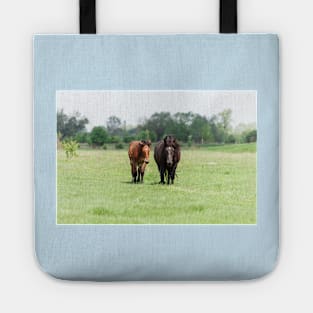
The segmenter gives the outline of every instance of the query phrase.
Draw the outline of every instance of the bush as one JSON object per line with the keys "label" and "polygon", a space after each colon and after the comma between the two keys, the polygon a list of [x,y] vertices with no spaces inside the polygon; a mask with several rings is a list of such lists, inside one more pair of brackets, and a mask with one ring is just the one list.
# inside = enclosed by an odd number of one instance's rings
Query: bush
{"label": "bush", "polygon": [[107,150],[107,145],[105,144],[103,144],[102,147],[103,150]]}
{"label": "bush", "polygon": [[253,130],[249,131],[246,135],[246,141],[247,143],[256,142],[257,138],[257,132],[256,130]]}
{"label": "bush", "polygon": [[116,143],[115,145],[115,149],[123,149],[124,147],[123,143]]}
{"label": "bush", "polygon": [[115,144],[121,142],[121,138],[118,136],[111,136],[109,139],[109,143],[114,143]]}
{"label": "bush", "polygon": [[228,135],[226,139],[226,143],[231,144],[232,144],[236,143],[236,139],[234,135],[233,134],[229,134],[231,135]]}
{"label": "bush", "polygon": [[156,141],[156,136],[154,132],[147,129],[140,131],[137,135],[137,140],[147,140]]}
{"label": "bush", "polygon": [[123,139],[124,143],[130,143],[132,141],[136,140],[136,137],[131,135],[125,135]]}
{"label": "bush", "polygon": [[68,141],[63,141],[62,144],[63,148],[65,151],[67,159],[69,159],[75,156],[78,156],[77,152],[79,145],[75,140],[66,140]]}
{"label": "bush", "polygon": [[107,143],[108,136],[106,131],[104,127],[98,126],[93,128],[90,134],[90,139],[92,144],[98,146],[102,146],[106,141]]}
{"label": "bush", "polygon": [[90,141],[89,134],[86,132],[79,132],[81,133],[77,133],[75,137],[75,141],[77,141],[79,143],[89,143]]}

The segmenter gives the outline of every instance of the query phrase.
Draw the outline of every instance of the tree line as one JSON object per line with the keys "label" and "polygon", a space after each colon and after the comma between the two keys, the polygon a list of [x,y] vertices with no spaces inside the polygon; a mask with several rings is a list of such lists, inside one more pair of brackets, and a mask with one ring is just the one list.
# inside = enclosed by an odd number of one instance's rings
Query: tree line
{"label": "tree line", "polygon": [[235,128],[232,127],[232,111],[228,109],[208,117],[191,112],[185,113],[180,112],[173,114],[166,112],[155,113],[136,126],[127,126],[119,117],[115,116],[109,117],[105,125],[94,126],[88,133],[86,126],[90,123],[87,118],[77,113],[70,116],[66,114],[61,110],[57,112],[57,126],[58,138],[61,142],[70,140],[74,140],[79,143],[86,143],[94,147],[105,146],[107,144],[115,144],[117,148],[122,148],[124,143],[128,143],[134,140],[148,139],[154,142],[161,140],[167,134],[172,134],[181,142],[189,145],[196,144],[221,144],[228,143],[230,144],[255,142],[257,139],[257,133],[255,125],[240,124]]}

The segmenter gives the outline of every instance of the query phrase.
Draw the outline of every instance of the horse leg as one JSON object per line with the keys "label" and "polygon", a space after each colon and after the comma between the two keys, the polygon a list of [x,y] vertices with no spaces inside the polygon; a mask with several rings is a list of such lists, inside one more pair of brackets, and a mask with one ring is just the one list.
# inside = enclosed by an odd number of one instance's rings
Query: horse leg
{"label": "horse leg", "polygon": [[164,184],[165,183],[164,180],[164,173],[165,175],[164,171],[165,172],[163,168],[161,166],[160,171],[160,180],[161,178],[160,184]]}
{"label": "horse leg", "polygon": [[145,170],[146,166],[146,163],[142,163],[140,166],[140,172],[141,176],[139,177],[141,177],[140,181],[142,182],[140,183],[143,183]]}
{"label": "horse leg", "polygon": [[137,174],[136,163],[135,165],[132,161],[131,166],[132,179],[133,177],[132,182],[135,183],[136,183]]}
{"label": "horse leg", "polygon": [[140,182],[141,170],[139,165],[137,173],[137,183],[139,183]]}
{"label": "horse leg", "polygon": [[171,174],[171,173],[168,169],[167,172],[167,182],[168,186],[170,184]]}
{"label": "horse leg", "polygon": [[143,170],[141,165],[139,165],[138,170],[137,182],[139,183],[140,181],[142,184],[143,180]]}
{"label": "horse leg", "polygon": [[144,177],[144,171],[141,171],[141,183],[143,183]]}
{"label": "horse leg", "polygon": [[171,176],[172,184],[174,184],[174,182],[176,171],[176,166],[177,168],[176,164],[173,168],[172,173],[171,171]]}

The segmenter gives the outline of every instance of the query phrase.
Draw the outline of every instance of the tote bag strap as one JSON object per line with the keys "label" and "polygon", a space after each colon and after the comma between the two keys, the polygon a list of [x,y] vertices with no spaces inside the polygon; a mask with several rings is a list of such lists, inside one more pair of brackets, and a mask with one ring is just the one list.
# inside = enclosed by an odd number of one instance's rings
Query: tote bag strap
{"label": "tote bag strap", "polygon": [[237,33],[237,0],[220,0],[220,17],[219,19],[220,23],[219,30],[220,28],[220,33]]}
{"label": "tote bag strap", "polygon": [[95,34],[96,32],[96,0],[80,0],[80,33],[83,34]]}
{"label": "tote bag strap", "polygon": [[[237,0],[220,0],[220,33],[237,33]],[[96,34],[96,0],[80,0],[80,34]]]}

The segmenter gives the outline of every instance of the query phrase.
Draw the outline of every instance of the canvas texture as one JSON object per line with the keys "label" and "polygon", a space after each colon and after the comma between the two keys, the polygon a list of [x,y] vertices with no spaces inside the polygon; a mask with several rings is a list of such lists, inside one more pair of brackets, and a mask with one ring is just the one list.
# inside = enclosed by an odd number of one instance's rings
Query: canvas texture
{"label": "canvas texture", "polygon": [[279,242],[279,48],[277,36],[272,34],[189,35],[35,35],[34,40],[34,149],[35,205],[35,249],[40,268],[54,277],[72,280],[107,281],[152,280],[243,280],[261,277],[273,270],[277,261]]}

